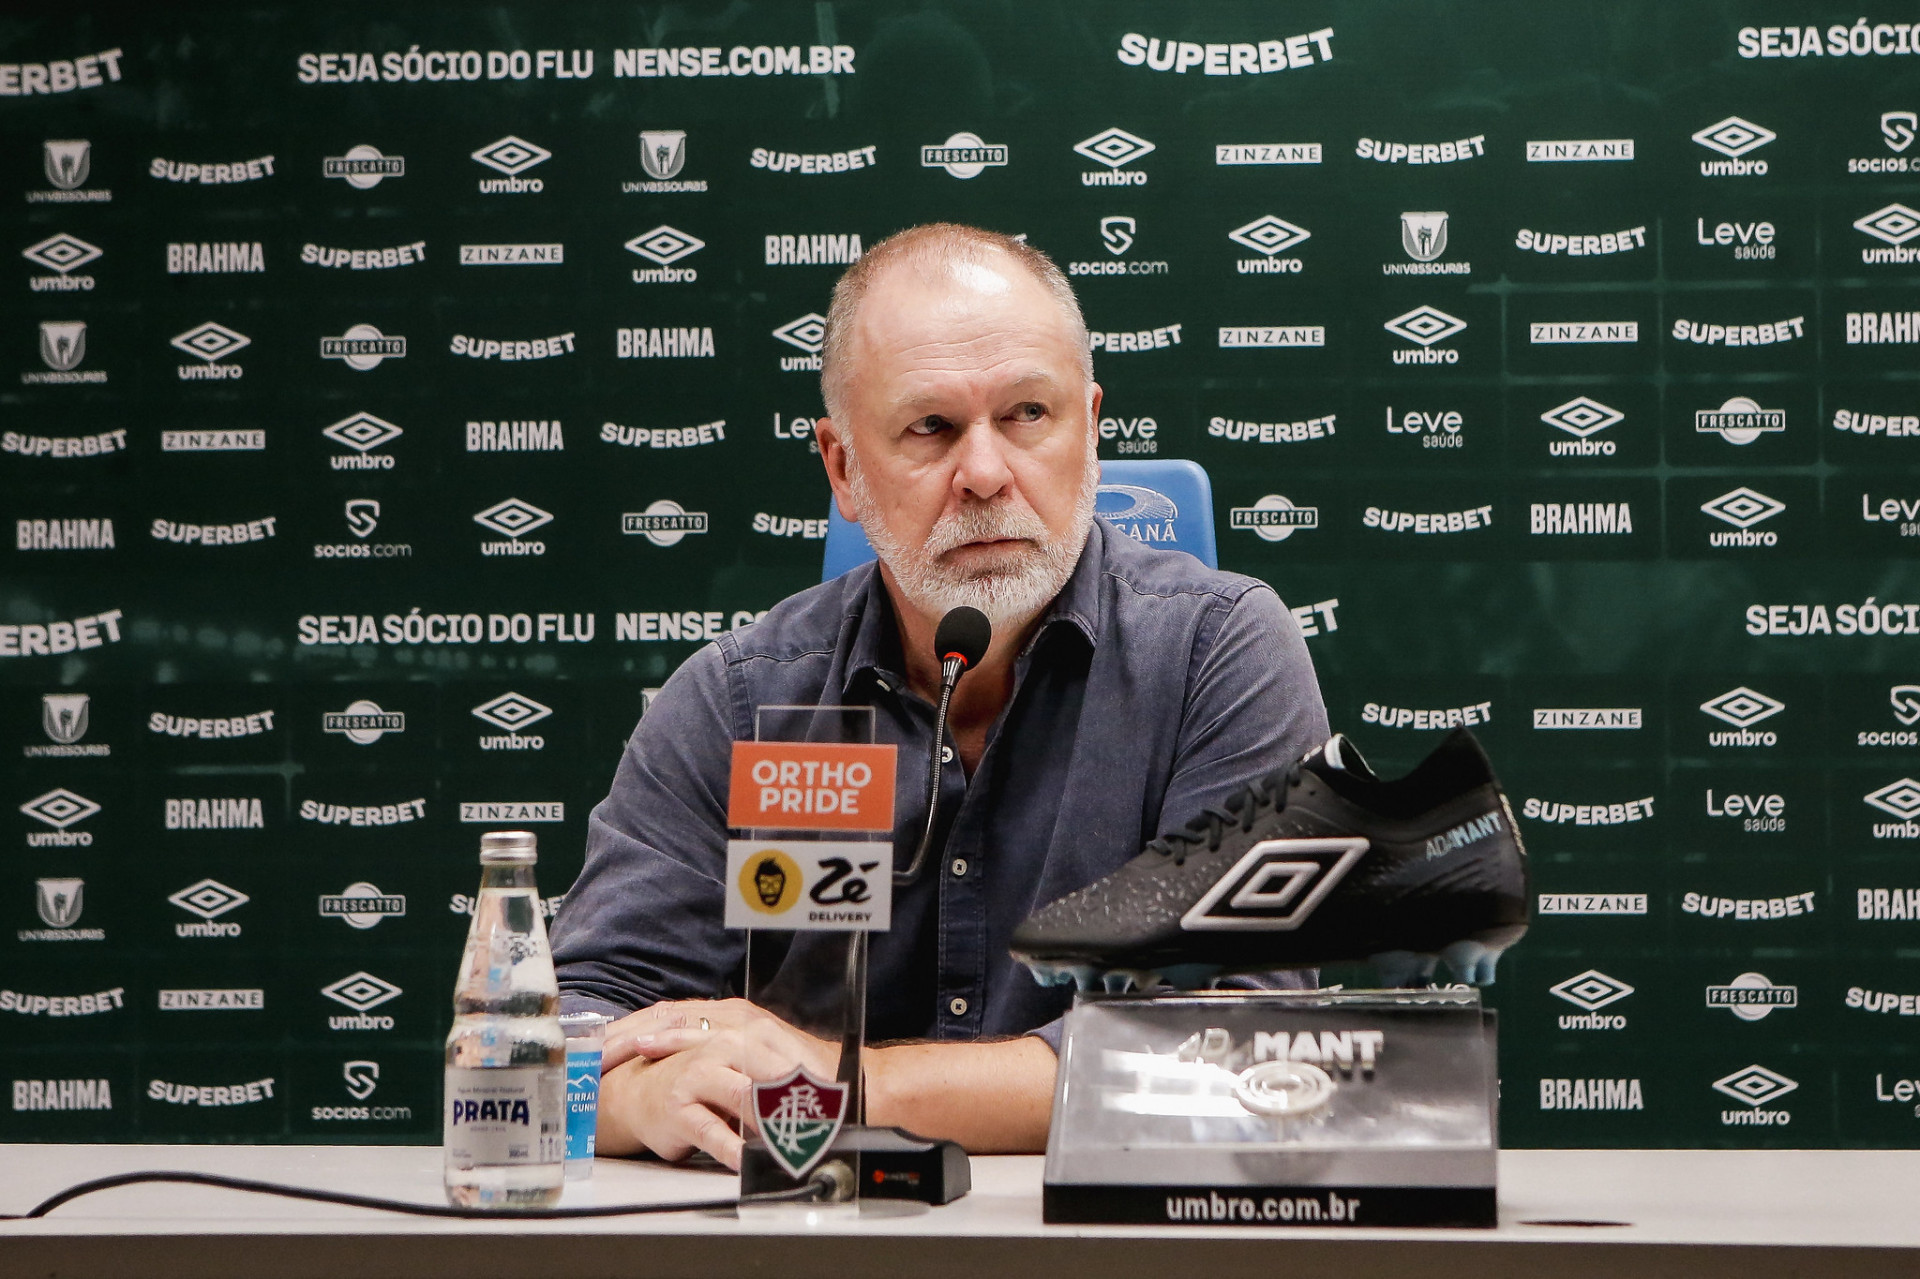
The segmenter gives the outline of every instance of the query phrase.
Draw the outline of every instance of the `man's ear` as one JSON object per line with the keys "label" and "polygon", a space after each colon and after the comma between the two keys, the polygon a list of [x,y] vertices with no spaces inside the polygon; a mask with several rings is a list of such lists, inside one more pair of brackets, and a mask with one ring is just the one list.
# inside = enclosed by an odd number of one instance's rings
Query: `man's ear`
{"label": "man's ear", "polygon": [[1096,382],[1092,382],[1090,386],[1088,415],[1090,427],[1097,433],[1100,411],[1104,396],[1103,388]]}
{"label": "man's ear", "polygon": [[815,419],[814,434],[837,508],[844,519],[857,523],[847,471],[847,450],[841,434],[841,428],[828,416]]}

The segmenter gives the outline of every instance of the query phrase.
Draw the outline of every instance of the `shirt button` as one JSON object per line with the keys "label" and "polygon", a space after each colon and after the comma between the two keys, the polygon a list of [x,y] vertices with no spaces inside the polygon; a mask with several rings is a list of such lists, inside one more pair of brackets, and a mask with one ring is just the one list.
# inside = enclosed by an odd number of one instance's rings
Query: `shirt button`
{"label": "shirt button", "polygon": [[951,864],[951,872],[956,877],[963,877],[967,874],[968,868],[968,862],[963,858],[954,858]]}
{"label": "shirt button", "polygon": [[941,754],[941,759],[942,763],[951,763],[954,758],[954,752],[952,746],[943,746]]}
{"label": "shirt button", "polygon": [[951,1014],[956,1017],[966,1016],[969,1006],[968,1001],[963,997],[957,996],[950,1000],[948,1007]]}

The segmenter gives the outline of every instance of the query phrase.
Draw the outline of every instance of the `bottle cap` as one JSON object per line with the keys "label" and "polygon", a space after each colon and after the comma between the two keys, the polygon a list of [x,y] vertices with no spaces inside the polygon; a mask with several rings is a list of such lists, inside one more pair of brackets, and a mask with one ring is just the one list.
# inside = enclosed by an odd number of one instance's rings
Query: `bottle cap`
{"label": "bottle cap", "polygon": [[502,831],[483,834],[481,838],[480,862],[484,865],[534,865],[537,859],[535,833],[521,831]]}

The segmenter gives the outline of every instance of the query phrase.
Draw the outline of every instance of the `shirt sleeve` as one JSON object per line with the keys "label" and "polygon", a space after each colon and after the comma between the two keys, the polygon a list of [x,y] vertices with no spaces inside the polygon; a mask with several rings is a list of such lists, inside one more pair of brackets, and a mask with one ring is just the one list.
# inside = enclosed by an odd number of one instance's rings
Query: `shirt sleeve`
{"label": "shirt sleeve", "polygon": [[[1221,804],[1230,793],[1265,773],[1299,759],[1331,735],[1324,704],[1306,645],[1292,614],[1269,587],[1261,585],[1245,591],[1231,606],[1215,612],[1197,633],[1188,697],[1157,835],[1182,828],[1206,806]],[[1219,983],[1225,989],[1311,989],[1319,983],[1317,969],[1240,974]]]}
{"label": "shirt sleeve", "polygon": [[726,795],[731,742],[725,662],[716,645],[698,651],[671,676],[630,736],[609,793],[590,815],[585,863],[553,923],[552,947],[565,1010],[622,1013],[668,999],[717,997],[742,962],[745,936],[722,928],[722,882],[726,859]]}
{"label": "shirt sleeve", "polygon": [[1293,617],[1270,587],[1258,584],[1212,612],[1197,630],[1184,713],[1156,835],[1182,828],[1207,805],[1217,805],[1240,786],[1299,759],[1329,736],[1327,716],[1306,644]]}

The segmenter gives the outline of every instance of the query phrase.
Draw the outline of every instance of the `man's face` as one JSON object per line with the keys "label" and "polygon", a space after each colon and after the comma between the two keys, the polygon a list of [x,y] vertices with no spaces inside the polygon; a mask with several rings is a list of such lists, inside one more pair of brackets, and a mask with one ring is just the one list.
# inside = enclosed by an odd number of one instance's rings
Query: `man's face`
{"label": "man's face", "polygon": [[985,266],[961,263],[931,281],[912,269],[893,268],[875,282],[856,312],[841,421],[822,424],[823,453],[842,514],[861,523],[902,593],[919,609],[936,617],[960,603],[978,607],[997,624],[1026,621],[1039,612],[1070,576],[1086,538],[1098,476],[1092,425],[1101,393],[1085,379],[1077,332],[1043,285],[1017,264],[993,256]]}

